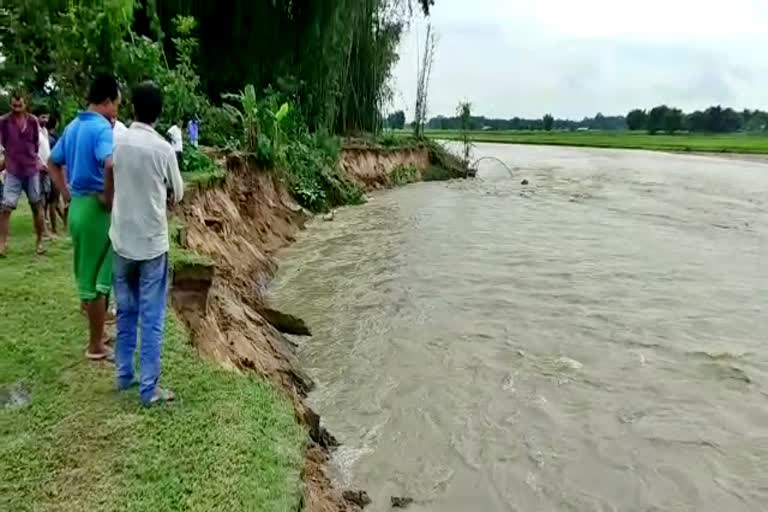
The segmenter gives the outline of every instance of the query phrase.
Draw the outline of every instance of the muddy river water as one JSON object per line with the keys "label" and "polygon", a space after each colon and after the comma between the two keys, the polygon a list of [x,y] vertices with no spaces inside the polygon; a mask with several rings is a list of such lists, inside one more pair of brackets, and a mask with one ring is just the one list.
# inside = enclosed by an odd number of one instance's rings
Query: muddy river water
{"label": "muddy river water", "polygon": [[318,384],[309,400],[342,444],[333,461],[343,484],[367,490],[374,502],[368,510],[390,511],[390,495],[415,498],[411,511],[657,511],[768,511],[768,165],[704,157],[640,152],[478,144],[476,156],[496,156],[514,169],[514,179],[498,162],[484,160],[477,180],[418,184],[376,194],[367,205],[339,210],[333,222],[316,221],[283,256],[281,271],[272,292],[275,304],[306,319],[315,337],[298,341],[302,363]]}

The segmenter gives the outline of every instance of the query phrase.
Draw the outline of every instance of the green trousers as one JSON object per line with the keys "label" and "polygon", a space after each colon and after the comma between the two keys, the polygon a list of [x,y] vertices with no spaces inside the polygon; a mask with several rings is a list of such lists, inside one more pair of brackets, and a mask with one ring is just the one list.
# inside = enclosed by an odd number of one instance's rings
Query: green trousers
{"label": "green trousers", "polygon": [[111,243],[109,238],[110,214],[104,207],[96,194],[78,197],[72,197],[68,215],[69,232],[73,243],[74,255],[73,261],[75,277],[81,301],[91,301],[96,299],[99,295],[108,296],[112,285],[112,256]]}

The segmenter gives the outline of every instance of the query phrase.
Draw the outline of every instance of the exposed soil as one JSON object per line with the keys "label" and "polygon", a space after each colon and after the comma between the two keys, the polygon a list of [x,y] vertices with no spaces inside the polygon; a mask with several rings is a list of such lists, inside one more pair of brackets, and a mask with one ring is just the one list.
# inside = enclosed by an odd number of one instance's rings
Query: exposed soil
{"label": "exposed soil", "polygon": [[369,189],[381,188],[388,185],[389,175],[397,168],[403,166],[412,166],[422,171],[426,171],[430,165],[430,153],[428,149],[419,147],[402,149],[397,151],[389,150],[374,150],[364,147],[353,147],[345,150],[339,163],[347,176],[357,183]]}
{"label": "exposed soil", "polygon": [[[358,511],[363,501],[349,498],[363,496],[359,491],[342,492],[333,485],[327,471],[329,452],[337,442],[332,435],[320,427],[320,417],[307,406],[304,399],[313,386],[312,380],[299,366],[293,345],[281,332],[308,334],[309,330],[298,318],[272,310],[265,304],[264,291],[277,269],[276,252],[294,241],[296,233],[304,227],[309,214],[297,205],[271,173],[261,170],[239,157],[230,157],[226,163],[229,171],[225,182],[191,194],[179,208],[179,214],[184,224],[183,246],[214,261],[214,268],[193,264],[175,270],[172,298],[175,308],[191,330],[193,342],[200,354],[234,371],[258,373],[273,382],[293,402],[297,419],[308,428],[312,440],[308,446],[303,474],[305,485],[304,507],[309,512]],[[343,152],[340,165],[349,177],[369,189],[380,187],[388,183],[388,175],[399,166],[412,165],[424,173],[430,165],[429,148],[411,148],[400,151],[356,148]]]}

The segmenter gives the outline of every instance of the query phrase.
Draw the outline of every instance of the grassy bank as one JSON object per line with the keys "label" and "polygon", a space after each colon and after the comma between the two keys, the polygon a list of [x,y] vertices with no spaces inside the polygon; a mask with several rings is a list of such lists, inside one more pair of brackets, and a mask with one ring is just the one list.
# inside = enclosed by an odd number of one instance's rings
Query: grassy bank
{"label": "grassy bank", "polygon": [[[477,142],[565,146],[669,151],[756,154],[768,154],[768,135],[760,134],[698,134],[652,135],[642,132],[603,132],[599,131],[577,132],[490,131],[476,131],[471,133],[472,139]],[[455,140],[460,139],[460,132],[451,130],[428,130],[426,136],[434,139]]]}
{"label": "grassy bank", "polygon": [[[21,207],[13,219],[9,257],[0,261],[0,487],[0,510],[110,511],[237,510],[290,511],[298,509],[302,493],[300,477],[306,433],[296,424],[291,406],[263,381],[230,373],[200,359],[190,345],[183,326],[170,314],[165,335],[163,381],[176,392],[179,401],[167,407],[142,409],[135,391],[121,394],[113,390],[113,367],[84,361],[86,331],[70,270],[71,246],[65,239],[50,244],[48,256],[35,257],[30,210]],[[13,402],[9,396],[29,394],[29,404]]]}

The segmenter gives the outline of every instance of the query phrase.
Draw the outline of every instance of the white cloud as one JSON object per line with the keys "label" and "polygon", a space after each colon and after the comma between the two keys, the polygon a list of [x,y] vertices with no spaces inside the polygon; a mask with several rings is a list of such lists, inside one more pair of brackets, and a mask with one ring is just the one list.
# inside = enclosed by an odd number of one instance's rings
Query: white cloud
{"label": "white cloud", "polygon": [[[478,113],[502,117],[523,116],[538,117],[550,111],[557,116],[579,117],[597,113],[624,113],[635,106],[646,107],[665,102],[688,110],[719,102],[736,107],[768,108],[765,86],[768,82],[768,66],[761,55],[768,44],[768,3],[761,0],[698,1],[686,0],[580,0],[473,0],[437,0],[431,21],[440,35],[430,90],[430,114],[452,113],[459,99],[470,99]],[[418,35],[424,36],[424,21],[414,23],[401,48],[401,60],[395,72],[397,94],[395,106],[411,114],[415,90]]]}

